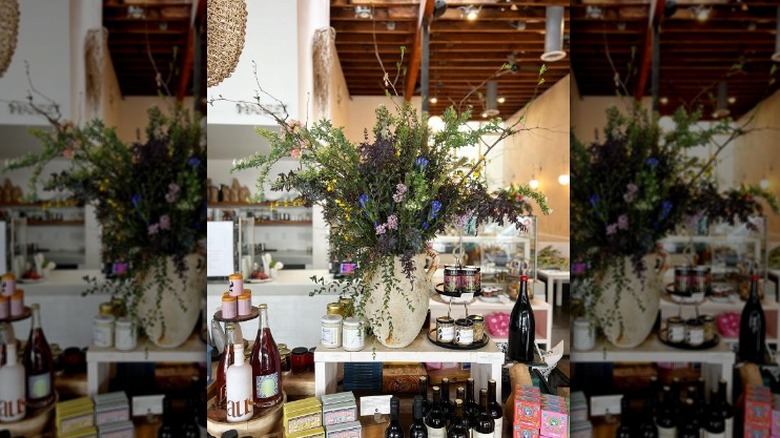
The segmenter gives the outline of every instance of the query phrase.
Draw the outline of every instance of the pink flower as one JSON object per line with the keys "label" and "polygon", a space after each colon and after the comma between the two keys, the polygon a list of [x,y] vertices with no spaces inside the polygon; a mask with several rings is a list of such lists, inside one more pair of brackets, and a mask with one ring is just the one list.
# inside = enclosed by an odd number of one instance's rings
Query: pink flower
{"label": "pink flower", "polygon": [[72,158],[74,154],[74,150],[72,148],[68,148],[63,151],[63,158],[67,159],[71,159]]}
{"label": "pink flower", "polygon": [[180,191],[180,187],[175,183],[170,183],[169,186],[169,191],[166,195],[165,198],[168,203],[172,203],[175,202],[178,197],[178,195]]}
{"label": "pink flower", "polygon": [[629,221],[627,215],[623,214],[618,217],[617,227],[623,230],[627,230],[629,225]]}
{"label": "pink flower", "polygon": [[606,227],[606,234],[609,235],[614,235],[617,231],[617,224],[611,224]]}
{"label": "pink flower", "polygon": [[301,155],[301,149],[299,148],[295,148],[291,150],[290,154],[292,158],[299,159]]}
{"label": "pink flower", "polygon": [[399,203],[403,200],[405,195],[408,190],[408,189],[403,183],[399,183],[396,187],[396,191],[393,197],[394,202]]}
{"label": "pink flower", "polygon": [[148,235],[153,235],[158,233],[160,226],[159,224],[153,224],[148,226]]}
{"label": "pink flower", "polygon": [[376,227],[376,233],[377,235],[381,235],[385,233],[386,231],[386,226],[385,224],[381,224]]}
{"label": "pink flower", "polygon": [[160,229],[166,230],[170,229],[170,216],[167,214],[160,216],[160,220],[159,223]]}
{"label": "pink flower", "polygon": [[627,191],[623,196],[625,202],[630,203],[635,199],[635,195],[638,190],[638,188],[635,184],[631,183],[630,182],[627,186]]}
{"label": "pink flower", "polygon": [[387,222],[387,228],[390,229],[397,229],[398,225],[398,219],[396,215],[392,215],[388,217]]}

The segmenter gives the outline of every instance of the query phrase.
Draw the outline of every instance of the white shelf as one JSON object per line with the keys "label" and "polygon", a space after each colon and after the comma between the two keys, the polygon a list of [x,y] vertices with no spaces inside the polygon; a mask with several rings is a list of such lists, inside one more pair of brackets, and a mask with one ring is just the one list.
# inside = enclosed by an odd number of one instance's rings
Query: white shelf
{"label": "white shelf", "polygon": [[193,333],[187,341],[179,347],[174,349],[166,349],[155,346],[146,338],[139,340],[137,347],[131,351],[123,351],[112,348],[103,348],[92,345],[88,348],[86,357],[88,369],[88,394],[93,396],[107,390],[111,364],[118,363],[174,362],[206,362],[206,346],[197,333]]}
{"label": "white shelf", "polygon": [[336,391],[337,369],[337,363],[364,362],[462,362],[472,363],[471,375],[475,380],[477,387],[486,387],[488,378],[496,379],[497,385],[497,393],[501,392],[501,369],[505,361],[505,354],[491,341],[478,350],[459,350],[449,349],[435,345],[427,339],[427,334],[424,329],[410,345],[402,349],[393,349],[385,347],[371,339],[367,340],[366,345],[362,351],[356,352],[346,352],[343,348],[327,349],[319,345],[314,353],[315,369],[315,395],[319,397],[325,394],[332,393]]}

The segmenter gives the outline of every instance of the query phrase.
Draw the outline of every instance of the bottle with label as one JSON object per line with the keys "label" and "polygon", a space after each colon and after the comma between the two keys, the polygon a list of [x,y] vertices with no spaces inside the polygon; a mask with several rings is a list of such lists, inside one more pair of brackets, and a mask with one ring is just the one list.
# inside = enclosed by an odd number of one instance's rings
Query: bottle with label
{"label": "bottle with label", "polygon": [[654,422],[653,407],[656,404],[650,399],[646,399],[643,408],[641,419],[639,426],[640,436],[642,438],[658,438],[658,432]]}
{"label": "bottle with label", "polygon": [[464,419],[463,400],[459,398],[455,400],[454,415],[447,431],[447,438],[470,438],[470,429],[467,420]]}
{"label": "bottle with label", "polygon": [[455,406],[457,410],[457,400],[461,400],[463,406],[462,421],[465,425],[468,431],[471,427],[471,419],[466,415],[465,404],[465,387],[461,386],[456,388],[456,393]]}
{"label": "bottle with label", "polygon": [[720,379],[718,385],[718,396],[720,407],[723,417],[725,421],[725,429],[731,433],[733,433],[733,424],[734,410],[732,405],[728,402],[727,385],[726,380]]}
{"label": "bottle with label", "polygon": [[399,400],[397,396],[392,396],[390,400],[390,422],[388,426],[385,431],[385,438],[404,438],[404,432],[401,426],[399,418]]}
{"label": "bottle with label", "polygon": [[162,404],[163,408],[162,417],[162,423],[158,430],[157,438],[172,438],[176,437],[173,418],[170,398],[166,396],[163,399]]}
{"label": "bottle with label", "polygon": [[703,421],[703,438],[721,438],[725,437],[725,433],[726,427],[725,420],[721,406],[721,401],[717,391],[712,389],[710,398],[711,402],[705,411],[705,417]]}
{"label": "bottle with label", "polygon": [[683,403],[682,411],[684,416],[681,418],[680,425],[678,428],[678,438],[700,438],[700,429],[698,419],[695,418],[695,409],[694,402],[691,398],[686,398]]}
{"label": "bottle with label", "polygon": [[438,385],[432,387],[433,400],[430,411],[425,418],[425,423],[427,430],[428,438],[446,438],[446,426],[447,421],[444,413],[441,407],[441,389]]}
{"label": "bottle with label", "polygon": [[32,310],[32,324],[27,343],[24,349],[23,362],[26,372],[27,392],[27,408],[44,408],[54,402],[53,381],[53,360],[51,351],[42,328],[39,304],[35,303],[30,306]]}
{"label": "bottle with label", "polygon": [[521,275],[520,280],[520,289],[519,294],[515,303],[510,317],[508,335],[508,355],[510,360],[525,363],[530,363],[534,361],[535,345],[535,322],[533,310],[528,297],[527,286],[528,279],[526,275]]}
{"label": "bottle with label", "polygon": [[758,290],[759,276],[757,269],[752,271],[751,276],[750,293],[742,311],[740,322],[738,356],[740,360],[762,365],[765,361],[765,350],[766,320],[759,296]]}
{"label": "bottle with label", "polygon": [[503,406],[497,401],[496,386],[496,382],[493,378],[488,381],[488,413],[494,420],[495,427],[494,434],[495,438],[501,438],[503,431]]}
{"label": "bottle with label", "polygon": [[[413,421],[409,432],[410,438],[428,438],[427,429],[424,420],[424,415],[423,398],[420,394],[414,397],[413,408]],[[427,377],[426,379],[426,387],[427,385]]]}
{"label": "bottle with label", "polygon": [[419,395],[422,400],[423,418],[427,415],[430,410],[430,403],[428,399],[428,376],[420,376],[418,383]]}
{"label": "bottle with label", "polygon": [[669,386],[664,386],[662,390],[663,396],[663,402],[658,406],[656,418],[656,425],[658,432],[658,438],[676,438],[677,432],[676,426],[677,424],[677,417],[675,413],[675,404],[671,389]]}
{"label": "bottle with label", "polygon": [[23,366],[17,362],[16,343],[10,343],[6,345],[6,364],[0,367],[0,422],[8,422],[17,421],[23,419],[26,413],[25,400],[25,370]]}
{"label": "bottle with label", "polygon": [[441,399],[440,406],[446,418],[447,424],[451,421],[454,416],[454,405],[450,399],[450,391],[449,378],[444,377],[441,381]]}
{"label": "bottle with label", "polygon": [[478,404],[475,399],[475,383],[473,378],[467,378],[466,391],[464,407],[464,416],[469,419],[471,425],[473,425],[476,419],[479,414],[480,409]]}
{"label": "bottle with label", "polygon": [[489,413],[488,395],[487,390],[483,389],[480,389],[480,409],[472,429],[472,438],[493,438],[495,433],[495,422],[493,418]]}
{"label": "bottle with label", "polygon": [[632,433],[630,419],[629,405],[627,396],[623,395],[621,399],[620,424],[616,432],[615,437],[618,438],[632,438]]}
{"label": "bottle with label", "polygon": [[234,363],[234,345],[239,343],[243,345],[243,339],[237,339],[235,335],[236,334],[235,327],[239,324],[232,322],[225,322],[225,330],[226,340],[225,349],[220,359],[217,369],[216,380],[217,398],[218,406],[223,409],[226,408],[226,371]]}
{"label": "bottle with label", "polygon": [[254,410],[253,409],[252,370],[244,361],[244,350],[242,344],[234,344],[234,363],[226,370],[226,409],[228,422],[235,422],[246,421],[252,418]]}
{"label": "bottle with label", "polygon": [[273,406],[281,402],[282,398],[281,387],[282,389],[281,361],[279,352],[270,330],[266,304],[258,305],[259,313],[259,325],[250,360],[252,370],[255,406],[259,408],[265,408]]}

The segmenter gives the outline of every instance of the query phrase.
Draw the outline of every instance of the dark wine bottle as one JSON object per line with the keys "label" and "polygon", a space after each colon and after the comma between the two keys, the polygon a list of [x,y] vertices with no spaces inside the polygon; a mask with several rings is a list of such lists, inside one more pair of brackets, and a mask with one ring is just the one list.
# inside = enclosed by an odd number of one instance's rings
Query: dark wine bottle
{"label": "dark wine bottle", "polygon": [[654,419],[653,411],[656,404],[652,398],[647,398],[644,403],[639,425],[639,436],[642,438],[658,438],[658,431],[655,424]]}
{"label": "dark wine bottle", "polygon": [[472,438],[493,438],[495,433],[495,422],[493,418],[489,413],[487,389],[480,389],[480,409],[472,429]]}
{"label": "dark wine bottle", "polygon": [[269,325],[266,304],[259,304],[259,325],[250,360],[254,390],[255,407],[264,408],[273,406],[281,402],[282,398],[281,387],[282,389],[281,360],[278,348],[273,338]]}
{"label": "dark wine bottle", "polygon": [[721,438],[725,437],[725,428],[726,430],[725,420],[721,406],[720,398],[716,390],[711,390],[711,402],[707,407],[703,424],[703,438]]}
{"label": "dark wine bottle", "polygon": [[[423,397],[419,395],[414,397],[413,408],[413,421],[409,432],[410,438],[427,438],[428,436],[427,429],[424,420],[423,409],[424,411]],[[427,385],[427,378],[426,380],[426,387]]]}
{"label": "dark wine bottle", "polygon": [[718,384],[718,397],[720,401],[720,408],[722,412],[723,417],[725,421],[725,426],[726,430],[733,434],[733,423],[734,411],[733,407],[728,400],[727,385],[726,381],[721,379]]}
{"label": "dark wine bottle", "polygon": [[470,438],[470,432],[468,422],[464,419],[463,399],[459,398],[455,400],[454,415],[447,431],[447,438]]}
{"label": "dark wine bottle", "polygon": [[450,383],[448,378],[444,377],[441,382],[441,403],[440,401],[441,408],[444,413],[448,425],[454,415],[454,405],[450,399]]}
{"label": "dark wine bottle", "polygon": [[677,432],[677,416],[675,412],[675,403],[671,388],[668,386],[664,386],[662,390],[663,396],[663,402],[658,406],[656,418],[656,425],[658,433],[658,438],[676,438]]}
{"label": "dark wine bottle", "polygon": [[615,434],[616,438],[633,438],[632,430],[630,422],[630,416],[628,399],[625,394],[621,399],[620,424]]}
{"label": "dark wine bottle", "polygon": [[671,382],[672,404],[675,416],[679,417],[682,413],[682,401],[681,396],[682,384],[679,377],[673,377]]}
{"label": "dark wine bottle", "polygon": [[427,416],[427,415],[430,410],[430,403],[428,399],[428,376],[419,376],[419,395],[421,396],[422,400],[423,417]]}
{"label": "dark wine bottle", "polygon": [[682,411],[684,415],[680,420],[680,425],[678,428],[678,438],[700,438],[700,432],[699,423],[695,416],[695,410],[694,401],[687,397],[684,401]]}
{"label": "dark wine bottle", "polygon": [[508,333],[508,355],[510,360],[526,363],[530,363],[534,360],[535,344],[535,323],[533,310],[528,297],[527,288],[527,276],[522,275],[520,279],[520,289],[518,297],[514,305],[510,318]]}
{"label": "dark wine bottle", "polygon": [[753,270],[751,276],[750,293],[742,311],[740,322],[738,357],[743,361],[759,364],[765,363],[765,347],[766,325],[765,315],[760,301],[758,291],[759,275],[757,270]]}
{"label": "dark wine bottle", "polygon": [[176,435],[176,431],[173,422],[173,415],[171,405],[171,401],[168,397],[164,397],[162,403],[163,407],[162,418],[162,423],[158,431],[157,438],[174,438]]}
{"label": "dark wine bottle", "polygon": [[703,400],[698,388],[698,383],[696,386],[692,385],[689,386],[687,392],[687,397],[693,401],[693,406],[691,416],[692,416],[691,421],[695,421],[697,427],[701,429],[705,415],[704,410]]}
{"label": "dark wine bottle", "polygon": [[226,372],[228,367],[234,363],[234,344],[241,342],[243,344],[243,339],[240,340],[236,339],[235,324],[237,323],[229,322],[225,322],[225,328],[226,340],[225,349],[220,357],[220,360],[217,368],[216,379],[217,401],[220,408],[225,409],[226,407]]}
{"label": "dark wine bottle", "polygon": [[392,396],[390,400],[390,422],[388,426],[385,431],[385,438],[404,438],[404,432],[401,426],[399,418],[399,400],[397,396]]}
{"label": "dark wine bottle", "polygon": [[433,400],[430,411],[425,418],[425,423],[427,430],[428,438],[446,438],[446,425],[447,421],[441,406],[441,389],[438,385],[432,387]]}
{"label": "dark wine bottle", "polygon": [[479,405],[475,399],[475,383],[473,378],[468,378],[466,388],[466,396],[464,406],[464,416],[469,419],[471,425],[473,425],[478,415],[480,410]]}
{"label": "dark wine bottle", "polygon": [[455,404],[457,409],[457,400],[461,400],[463,407],[462,420],[468,429],[472,428],[471,427],[471,419],[467,416],[465,408],[465,387],[461,386],[456,388],[456,400]]}
{"label": "dark wine bottle", "polygon": [[494,434],[495,438],[501,438],[503,431],[503,408],[500,402],[497,401],[496,382],[493,378],[488,381],[488,413],[494,420]]}
{"label": "dark wine bottle", "polygon": [[26,403],[28,408],[39,408],[47,406],[54,402],[55,397],[53,389],[54,379],[54,370],[52,353],[43,331],[40,313],[40,307],[37,303],[31,305],[32,313],[32,324],[27,343],[24,349],[23,362],[26,373],[27,394]]}

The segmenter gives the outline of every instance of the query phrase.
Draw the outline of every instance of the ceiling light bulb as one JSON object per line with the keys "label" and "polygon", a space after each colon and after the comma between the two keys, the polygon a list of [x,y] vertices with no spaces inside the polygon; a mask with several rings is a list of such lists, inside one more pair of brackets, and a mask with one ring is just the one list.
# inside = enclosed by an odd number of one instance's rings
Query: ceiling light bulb
{"label": "ceiling light bulb", "polygon": [[669,97],[664,96],[659,98],[659,103],[663,105],[669,104],[668,103],[669,99],[667,98]]}
{"label": "ceiling light bulb", "polygon": [[484,112],[481,114],[483,118],[488,118],[488,113],[486,112]]}
{"label": "ceiling light bulb", "polygon": [[499,97],[497,100],[498,103],[501,104],[505,103],[506,99],[505,97]]}
{"label": "ceiling light bulb", "polygon": [[568,185],[570,181],[570,175],[566,174],[561,174],[560,176],[559,174],[558,180],[559,184],[564,185]]}
{"label": "ceiling light bulb", "polygon": [[729,98],[728,96],[727,102],[730,104],[734,104],[736,102],[736,98],[734,96],[730,96]]}
{"label": "ceiling light bulb", "polygon": [[438,99],[434,96],[429,99],[429,102],[432,104],[436,104],[438,101]]}
{"label": "ceiling light bulb", "polygon": [[710,8],[705,7],[701,6],[698,6],[693,8],[693,13],[696,19],[701,22],[704,22],[708,20],[710,15]]}
{"label": "ceiling light bulb", "polygon": [[467,13],[466,18],[467,20],[472,21],[476,20],[478,18],[478,14],[477,11],[473,10],[472,10]]}
{"label": "ceiling light bulb", "polygon": [[768,189],[770,185],[769,181],[765,178],[762,178],[759,184],[762,189],[766,190]]}
{"label": "ceiling light bulb", "polygon": [[539,181],[535,178],[534,178],[529,181],[529,187],[531,187],[533,189],[537,189],[539,186]]}

